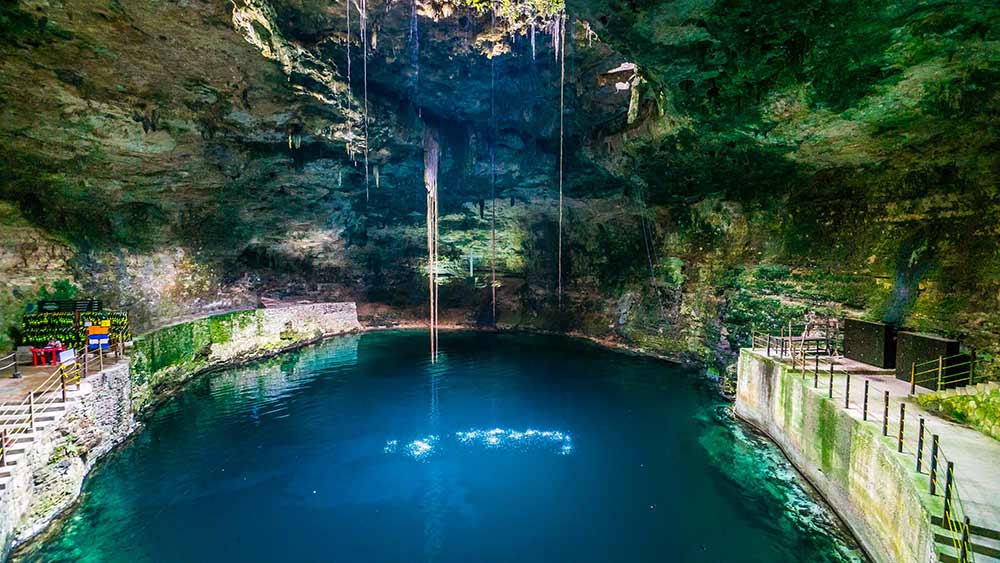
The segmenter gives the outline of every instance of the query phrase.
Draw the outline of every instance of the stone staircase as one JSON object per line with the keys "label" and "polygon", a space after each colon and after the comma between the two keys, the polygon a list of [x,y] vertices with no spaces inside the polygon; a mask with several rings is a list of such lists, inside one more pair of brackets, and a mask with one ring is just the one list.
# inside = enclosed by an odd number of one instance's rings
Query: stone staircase
{"label": "stone staircase", "polygon": [[[955,549],[956,540],[960,540],[954,532],[946,527],[942,517],[937,516],[931,519],[936,528],[935,539],[939,546],[939,560],[943,563],[964,563],[968,562],[983,563],[1000,563],[1000,531],[970,524],[969,537],[969,544],[971,553],[963,560],[960,553]],[[981,395],[995,391],[1000,390],[1000,383],[994,382],[986,382],[970,385],[946,389],[933,393],[934,397],[942,398],[972,395]],[[956,522],[955,528],[962,529]]]}
{"label": "stone staircase", "polygon": [[955,549],[956,540],[961,540],[945,527],[943,520],[939,517],[934,517],[932,521],[936,528],[935,539],[938,545],[939,561],[943,563],[1000,563],[1000,531],[994,530],[973,525],[970,526],[969,541],[971,553],[963,560],[960,553]]}
{"label": "stone staircase", "polygon": [[27,414],[23,404],[0,404],[0,431],[7,430],[7,441],[4,445],[3,461],[0,465],[0,495],[5,495],[16,470],[22,466],[31,447],[64,418],[79,403],[79,399],[89,391],[89,385],[85,381],[77,389],[68,391],[65,402],[61,396],[50,397],[50,402],[34,407],[34,424],[30,428]]}

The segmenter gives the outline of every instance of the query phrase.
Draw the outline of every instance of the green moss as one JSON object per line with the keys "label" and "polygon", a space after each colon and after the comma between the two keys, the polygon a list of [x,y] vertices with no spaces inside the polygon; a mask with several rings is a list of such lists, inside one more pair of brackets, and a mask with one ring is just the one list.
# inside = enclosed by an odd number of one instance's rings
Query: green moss
{"label": "green moss", "polygon": [[918,397],[918,401],[922,406],[930,411],[938,413],[959,423],[967,425],[1000,441],[1000,390],[987,393],[982,393],[948,396],[942,393],[925,394]]}
{"label": "green moss", "polygon": [[838,418],[839,414],[833,402],[828,400],[821,400],[816,402],[818,407],[816,436],[821,466],[825,472],[829,473],[833,471],[836,452],[838,445],[837,436]]}

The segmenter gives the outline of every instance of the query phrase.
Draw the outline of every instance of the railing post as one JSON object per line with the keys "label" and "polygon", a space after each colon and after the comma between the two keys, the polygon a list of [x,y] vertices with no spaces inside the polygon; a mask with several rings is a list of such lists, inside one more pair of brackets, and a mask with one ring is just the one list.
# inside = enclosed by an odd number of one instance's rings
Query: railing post
{"label": "railing post", "polygon": [[869,388],[870,380],[866,379],[864,387],[863,408],[863,420],[866,421],[868,420],[868,414],[869,392]]}
{"label": "railing post", "polygon": [[968,555],[970,538],[970,521],[968,516],[965,516],[963,520],[961,548],[961,556],[960,563],[968,563],[969,561]]}
{"label": "railing post", "polygon": [[98,352],[100,360],[100,371],[104,371],[104,360],[103,349],[102,345],[98,344]]}
{"label": "railing post", "polygon": [[919,474],[922,468],[922,457],[924,445],[925,421],[923,417],[919,418],[918,440],[916,458],[916,470]]}
{"label": "railing post", "polygon": [[900,402],[900,418],[898,436],[898,452],[903,453],[904,428],[905,424],[905,403]]}
{"label": "railing post", "polygon": [[889,391],[885,391],[884,394],[883,424],[883,436],[888,436],[888,425],[889,403]]}
{"label": "railing post", "polygon": [[818,371],[817,371],[815,372],[814,373],[814,388],[818,388]]}
{"label": "railing post", "polygon": [[931,462],[929,475],[930,479],[930,484],[929,491],[932,496],[936,495],[936,484],[938,460],[939,440],[939,435],[932,435],[931,458]]}
{"label": "railing post", "polygon": [[976,350],[972,348],[970,352],[969,375],[969,384],[970,386],[974,384],[974,373],[976,361]]}
{"label": "railing post", "polygon": [[937,391],[940,392],[942,387],[943,373],[943,356],[939,356],[938,367],[938,380]]}
{"label": "railing post", "polygon": [[770,357],[771,353],[771,346],[772,348],[771,338],[772,338],[770,334],[767,334],[767,356]]}
{"label": "railing post", "polygon": [[819,356],[818,353],[815,357],[814,367],[814,371],[818,373],[819,367]]}
{"label": "railing post", "polygon": [[833,399],[833,389],[834,367],[832,363],[830,365],[829,375],[828,398]]}
{"label": "railing post", "polygon": [[911,379],[910,381],[911,385],[910,394],[911,396],[915,395],[915,386],[916,388],[915,379],[915,362],[911,362]]}
{"label": "railing post", "polygon": [[0,467],[6,467],[7,446],[8,440],[8,432],[6,428],[3,428],[0,432]]}
{"label": "railing post", "polygon": [[34,391],[29,394],[29,426],[32,431],[35,429],[34,424]]}
{"label": "railing post", "polygon": [[780,341],[779,339],[780,346],[780,350],[779,354],[783,359],[785,355],[785,341],[784,326],[782,326],[780,332]]}
{"label": "railing post", "polygon": [[67,402],[67,379],[65,370],[60,369],[61,380],[62,400],[64,403]]}
{"label": "railing post", "polygon": [[850,404],[850,391],[851,375],[849,371],[846,372],[845,393],[845,410],[850,408],[849,402]]}
{"label": "railing post", "polygon": [[954,476],[954,463],[950,461],[947,462],[946,477],[946,481],[944,497],[944,506],[943,519],[945,523],[945,529],[949,529],[951,520],[952,496],[952,492]]}

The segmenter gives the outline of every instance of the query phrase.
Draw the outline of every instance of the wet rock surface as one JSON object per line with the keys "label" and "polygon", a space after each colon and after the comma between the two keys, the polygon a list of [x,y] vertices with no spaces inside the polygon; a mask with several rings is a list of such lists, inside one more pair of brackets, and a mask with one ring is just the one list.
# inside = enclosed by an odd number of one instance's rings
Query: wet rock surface
{"label": "wet rock surface", "polygon": [[981,349],[995,349],[1000,271],[997,244],[998,9],[975,3],[867,3],[639,2],[574,1],[567,4],[564,304],[555,302],[559,68],[549,21],[536,26],[497,24],[514,35],[493,32],[489,14],[459,3],[368,3],[367,66],[355,8],[348,37],[346,4],[297,0],[139,4],[82,0],[54,3],[31,1],[0,4],[0,205],[3,329],[16,324],[21,307],[42,293],[94,295],[133,312],[138,331],[195,313],[252,306],[264,299],[356,300],[393,308],[404,322],[422,317],[426,297],[421,136],[425,122],[442,131],[441,217],[442,307],[462,311],[462,323],[489,323],[491,193],[496,194],[499,324],[580,332],[675,356],[726,364],[755,323],[762,331],[810,311],[898,318],[905,325],[962,337]]}

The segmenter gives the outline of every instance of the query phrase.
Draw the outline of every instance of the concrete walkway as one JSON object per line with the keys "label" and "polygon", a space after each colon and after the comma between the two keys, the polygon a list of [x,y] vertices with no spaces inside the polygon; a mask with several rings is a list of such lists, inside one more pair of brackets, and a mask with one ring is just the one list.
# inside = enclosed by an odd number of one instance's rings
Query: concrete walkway
{"label": "concrete walkway", "polygon": [[[920,418],[925,420],[925,439],[921,472],[927,478],[923,480],[929,493],[929,472],[932,435],[939,435],[940,452],[944,457],[939,459],[937,496],[941,501],[945,483],[946,460],[954,463],[954,475],[961,504],[972,525],[1000,532],[1000,442],[977,431],[948,421],[923,409],[910,394],[910,384],[889,375],[873,375],[871,369],[860,369],[864,374],[854,373],[852,362],[833,358],[834,367],[832,395],[837,405],[855,419],[863,420],[865,382],[868,382],[869,396],[867,421],[881,429],[885,410],[885,391],[889,393],[888,435],[898,443],[900,404],[905,404],[903,432],[903,451],[912,456],[915,470]],[[814,360],[807,359],[805,378],[810,389],[819,394],[830,396],[830,358],[821,358],[819,377],[815,376]],[[791,366],[792,361],[786,357],[783,361],[772,351],[772,358]],[[850,401],[845,401],[848,377],[850,380]],[[918,394],[930,392],[918,387]],[[756,349],[756,353],[766,354],[766,350]],[[977,560],[992,560],[976,555]]]}

